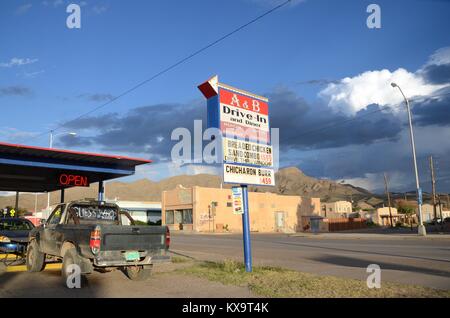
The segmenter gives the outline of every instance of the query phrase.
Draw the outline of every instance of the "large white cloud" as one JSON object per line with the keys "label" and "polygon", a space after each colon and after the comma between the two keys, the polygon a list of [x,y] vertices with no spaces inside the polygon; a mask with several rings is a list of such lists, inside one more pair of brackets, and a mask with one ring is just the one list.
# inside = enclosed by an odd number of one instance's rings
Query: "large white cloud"
{"label": "large white cloud", "polygon": [[409,98],[428,96],[445,87],[450,85],[447,83],[442,85],[429,83],[424,76],[424,69],[429,66],[436,65],[436,66],[450,64],[450,47],[444,47],[434,52],[429,58],[426,64],[415,72],[410,72],[402,68],[392,71],[386,69],[367,71],[356,76],[352,77],[347,77],[336,83],[332,83],[319,92],[319,96],[325,100],[332,109],[348,114],[353,114],[371,104],[378,104],[384,106],[395,106],[403,101],[401,94],[390,86],[390,83],[394,82],[398,84]]}
{"label": "large white cloud", "polygon": [[319,92],[319,96],[325,99],[334,110],[343,112],[347,114],[353,114],[370,104],[389,105],[395,106],[404,100],[400,93],[392,88],[390,83],[394,82],[398,84],[409,98],[420,96],[427,96],[432,94],[439,89],[446,85],[434,85],[426,83],[424,79],[419,74],[409,72],[402,67],[392,72],[386,69],[371,71],[367,71],[354,77],[349,77],[342,79],[338,84],[329,84],[326,88]]}

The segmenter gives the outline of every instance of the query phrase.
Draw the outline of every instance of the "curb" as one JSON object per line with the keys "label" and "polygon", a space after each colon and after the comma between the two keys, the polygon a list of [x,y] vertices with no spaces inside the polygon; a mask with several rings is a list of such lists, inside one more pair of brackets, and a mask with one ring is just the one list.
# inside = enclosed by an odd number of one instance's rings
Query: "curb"
{"label": "curb", "polygon": [[355,236],[347,234],[337,234],[333,235],[313,234],[310,235],[306,234],[293,234],[289,237],[297,237],[317,239],[413,239],[436,240],[450,240],[450,235],[446,234],[442,234],[442,236],[439,234],[434,234],[423,237],[418,235],[404,235],[400,234],[396,235],[384,234],[370,234],[366,236],[364,235],[355,235]]}

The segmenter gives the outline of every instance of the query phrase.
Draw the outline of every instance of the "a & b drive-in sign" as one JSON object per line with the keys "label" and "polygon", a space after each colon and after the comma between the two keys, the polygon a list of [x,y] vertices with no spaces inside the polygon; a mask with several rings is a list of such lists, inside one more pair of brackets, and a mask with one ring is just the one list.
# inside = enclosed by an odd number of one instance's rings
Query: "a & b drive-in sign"
{"label": "a & b drive-in sign", "polygon": [[198,87],[207,99],[207,106],[208,128],[212,127],[220,129],[222,133],[223,167],[223,182],[228,183],[274,186],[273,153],[270,136],[269,111],[268,99],[218,82],[217,75]]}

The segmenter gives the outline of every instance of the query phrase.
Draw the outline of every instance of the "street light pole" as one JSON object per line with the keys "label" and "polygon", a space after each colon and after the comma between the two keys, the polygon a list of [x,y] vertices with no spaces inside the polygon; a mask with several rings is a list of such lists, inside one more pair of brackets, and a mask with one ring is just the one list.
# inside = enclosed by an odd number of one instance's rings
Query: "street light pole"
{"label": "street light pole", "polygon": [[[78,134],[74,132],[65,133],[61,133],[56,135],[52,134],[54,133],[54,130],[50,130],[49,141],[49,148],[53,148],[53,140],[55,136],[67,134],[72,136],[76,136]],[[47,192],[47,210],[49,210],[50,206],[50,192]]]}
{"label": "street light pole", "polygon": [[426,236],[426,230],[423,224],[422,211],[422,191],[420,187],[418,171],[417,164],[415,144],[414,137],[412,122],[412,118],[411,113],[409,101],[406,97],[401,88],[395,83],[391,83],[391,87],[398,88],[402,95],[405,101],[407,108],[408,117],[410,134],[411,145],[412,149],[412,153],[414,168],[416,182],[416,186],[418,206],[418,218],[419,216],[418,234],[422,236]]}
{"label": "street light pole", "polygon": [[[53,130],[50,130],[49,143],[49,148],[52,148],[53,144]],[[47,210],[51,209],[50,208],[50,192],[47,192]]]}

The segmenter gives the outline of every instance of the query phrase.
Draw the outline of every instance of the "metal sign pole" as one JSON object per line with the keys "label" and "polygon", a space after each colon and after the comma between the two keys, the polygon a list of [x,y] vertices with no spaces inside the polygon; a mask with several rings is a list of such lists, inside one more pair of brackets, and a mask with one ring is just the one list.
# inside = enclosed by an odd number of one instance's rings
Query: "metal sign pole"
{"label": "metal sign pole", "polygon": [[251,247],[250,228],[249,215],[248,200],[248,196],[247,185],[241,185],[243,198],[243,202],[244,212],[242,215],[243,231],[244,253],[244,260],[246,272],[252,272],[252,262]]}

